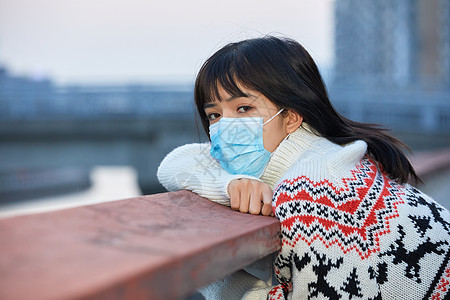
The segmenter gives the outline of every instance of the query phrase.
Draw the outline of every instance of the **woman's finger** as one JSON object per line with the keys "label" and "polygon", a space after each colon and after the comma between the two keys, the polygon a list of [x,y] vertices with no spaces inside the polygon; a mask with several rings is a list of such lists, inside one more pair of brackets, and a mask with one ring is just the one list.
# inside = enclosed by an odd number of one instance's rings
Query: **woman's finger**
{"label": "woman's finger", "polygon": [[273,192],[269,186],[265,184],[264,189],[262,195],[263,204],[261,213],[267,216],[272,215],[272,202]]}
{"label": "woman's finger", "polygon": [[261,187],[257,184],[253,184],[251,188],[250,200],[249,207],[249,213],[252,214],[258,214],[261,212],[262,204],[262,192],[260,189]]}
{"label": "woman's finger", "polygon": [[240,204],[240,195],[239,186],[240,188],[239,180],[234,180],[232,181],[231,181],[228,187],[228,191],[230,198],[230,205],[233,210],[239,210]]}
{"label": "woman's finger", "polygon": [[249,210],[250,195],[251,191],[249,189],[249,180],[245,179],[243,180],[242,181],[240,187],[240,198],[239,211],[245,213],[247,213]]}

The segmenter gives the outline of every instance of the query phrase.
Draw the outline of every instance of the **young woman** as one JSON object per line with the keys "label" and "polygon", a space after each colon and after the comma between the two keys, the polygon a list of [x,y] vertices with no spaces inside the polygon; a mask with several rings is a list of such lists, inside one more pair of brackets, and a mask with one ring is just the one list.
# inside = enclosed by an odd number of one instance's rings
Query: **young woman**
{"label": "young woman", "polygon": [[269,215],[273,213],[281,221],[282,249],[278,254],[274,266],[279,285],[274,287],[265,287],[249,280],[256,287],[244,294],[247,298],[292,299],[444,299],[449,288],[450,272],[450,215],[447,210],[407,183],[418,179],[409,161],[403,153],[403,144],[375,125],[354,122],[338,114],[330,103],[325,86],[315,63],[305,49],[296,41],[268,36],[230,44],[217,51],[200,69],[195,85],[195,102],[205,130],[209,135],[211,143],[186,145],[176,149],[165,158],[158,169],[158,179],[169,190],[188,189],[202,196],[245,213]]}

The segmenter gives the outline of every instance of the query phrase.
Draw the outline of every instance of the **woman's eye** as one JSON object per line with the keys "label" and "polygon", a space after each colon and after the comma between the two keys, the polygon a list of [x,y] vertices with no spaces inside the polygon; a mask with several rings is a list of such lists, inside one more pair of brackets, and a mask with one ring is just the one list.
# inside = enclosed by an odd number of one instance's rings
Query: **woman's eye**
{"label": "woman's eye", "polygon": [[241,106],[238,108],[238,112],[240,113],[244,113],[249,111],[253,108],[249,106]]}
{"label": "woman's eye", "polygon": [[211,113],[207,115],[208,119],[211,120],[215,120],[220,117],[220,114],[218,113]]}

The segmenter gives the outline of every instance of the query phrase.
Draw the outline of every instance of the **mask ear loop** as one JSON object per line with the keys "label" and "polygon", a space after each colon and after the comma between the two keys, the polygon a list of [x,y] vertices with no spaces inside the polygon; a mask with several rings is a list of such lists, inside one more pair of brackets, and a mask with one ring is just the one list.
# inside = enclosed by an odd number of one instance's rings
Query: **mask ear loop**
{"label": "mask ear loop", "polygon": [[268,120],[267,121],[263,123],[263,126],[270,122],[272,120],[282,112],[284,111],[284,108],[281,109],[273,116]]}
{"label": "mask ear loop", "polygon": [[[284,111],[284,108],[281,109],[273,116],[268,120],[267,121],[263,123],[263,126],[268,123],[272,120],[282,112]],[[282,142],[288,139],[289,139],[290,135],[289,133],[283,140]],[[270,157],[272,157],[274,153],[273,151],[271,154],[270,152]]]}

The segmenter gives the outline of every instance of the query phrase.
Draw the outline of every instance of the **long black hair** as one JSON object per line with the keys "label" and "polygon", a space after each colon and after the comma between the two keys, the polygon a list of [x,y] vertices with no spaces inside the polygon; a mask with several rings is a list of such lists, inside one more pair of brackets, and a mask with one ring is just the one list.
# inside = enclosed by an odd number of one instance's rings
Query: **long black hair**
{"label": "long black hair", "polygon": [[250,39],[226,45],[215,53],[203,64],[196,78],[194,93],[195,102],[204,128],[208,135],[209,122],[204,110],[205,104],[216,99],[220,100],[218,88],[222,87],[228,94],[235,96],[244,96],[243,92],[239,89],[238,84],[261,93],[281,109],[297,111],[302,117],[304,121],[317,131],[320,135],[337,144],[342,145],[358,140],[364,140],[368,146],[368,155],[378,162],[391,178],[401,183],[420,181],[413,168],[403,151],[407,148],[405,144],[390,135],[378,125],[355,122],[339,115],[330,102],[324,82],[314,61],[307,51],[297,42],[290,39],[267,36],[260,38]]}

